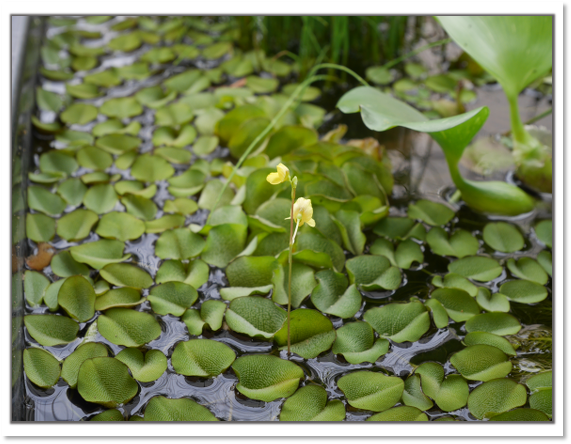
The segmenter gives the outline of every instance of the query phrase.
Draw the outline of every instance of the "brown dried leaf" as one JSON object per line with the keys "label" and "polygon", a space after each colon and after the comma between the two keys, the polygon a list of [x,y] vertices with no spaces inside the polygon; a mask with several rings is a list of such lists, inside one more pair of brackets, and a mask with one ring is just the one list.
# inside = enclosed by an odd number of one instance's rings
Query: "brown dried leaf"
{"label": "brown dried leaf", "polygon": [[50,264],[52,258],[57,251],[48,243],[42,242],[38,244],[38,249],[37,253],[26,258],[26,263],[32,270],[41,271]]}

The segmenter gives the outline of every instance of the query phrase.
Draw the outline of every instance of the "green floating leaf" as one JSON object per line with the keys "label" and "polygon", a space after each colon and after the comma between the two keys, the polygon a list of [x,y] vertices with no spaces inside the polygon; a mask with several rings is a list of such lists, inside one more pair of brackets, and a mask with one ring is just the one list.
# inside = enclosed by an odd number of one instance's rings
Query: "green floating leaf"
{"label": "green floating leaf", "polygon": [[139,138],[130,135],[122,134],[107,134],[97,139],[96,146],[112,154],[117,155],[121,155],[129,151],[134,150],[140,146],[141,142]]}
{"label": "green floating leaf", "polygon": [[470,296],[475,297],[477,296],[479,287],[473,284],[467,279],[454,273],[450,273],[445,275],[443,280],[440,276],[435,276],[432,281],[432,284],[437,287],[458,289],[467,292]]}
{"label": "green floating leaf", "polygon": [[[249,355],[240,357],[233,363],[232,367],[239,379],[236,389],[249,398],[269,402],[282,398],[286,398],[292,395],[296,390],[300,381],[304,376],[302,369],[291,361],[284,360],[271,355],[258,354],[256,355]],[[265,375],[261,379],[260,375]]]}
{"label": "green floating leaf", "polygon": [[537,260],[538,262],[546,272],[550,276],[552,276],[552,254],[549,252],[544,250],[540,252],[537,256]]}
{"label": "green floating leaf", "polygon": [[175,281],[186,283],[196,288],[200,288],[208,280],[209,274],[209,267],[205,262],[199,259],[195,259],[187,264],[177,260],[171,260],[163,262],[159,268],[155,279],[157,284]]}
{"label": "green floating leaf", "polygon": [[176,213],[184,215],[189,215],[194,213],[197,211],[198,207],[197,203],[194,200],[186,198],[177,198],[173,200],[167,200],[165,201],[163,209],[165,213]]}
{"label": "green floating leaf", "polygon": [[477,297],[476,295],[476,300],[481,307],[485,310],[489,312],[510,312],[510,303],[507,297],[501,293],[497,293],[491,294],[487,288],[479,287]]}
{"label": "green floating leaf", "polygon": [[184,421],[186,422],[219,421],[207,408],[200,405],[193,400],[184,398],[178,399],[171,399],[161,396],[154,396],[149,402],[145,410],[144,419],[146,421],[159,422],[166,421],[170,422],[175,421]]}
{"label": "green floating leaf", "polygon": [[271,284],[273,274],[273,270],[277,267],[278,263],[274,257],[261,256],[259,257],[239,257],[228,266],[226,270],[226,275],[232,287],[257,287]]}
{"label": "green floating leaf", "polygon": [[40,66],[40,71],[42,75],[51,80],[60,81],[64,81],[72,79],[75,75],[71,72],[60,71],[54,70],[49,70],[42,66],[41,68]]}
{"label": "green floating leaf", "polygon": [[413,219],[418,219],[423,221],[432,226],[439,226],[447,224],[454,216],[455,212],[446,206],[442,204],[426,200],[418,200],[415,204],[411,203],[408,207],[408,216]]}
{"label": "green floating leaf", "polygon": [[117,194],[111,184],[97,184],[90,187],[85,194],[83,200],[85,207],[99,214],[107,213],[113,210],[118,200]]}
{"label": "green floating leaf", "polygon": [[408,406],[415,407],[420,410],[429,410],[433,407],[433,403],[423,392],[421,388],[421,380],[419,375],[413,374],[406,379],[404,389],[402,396],[402,400],[404,404]]}
{"label": "green floating leaf", "polygon": [[77,161],[82,167],[87,168],[93,170],[104,170],[110,167],[113,163],[113,157],[108,153],[96,147],[87,146],[83,148],[77,152]]}
{"label": "green floating leaf", "polygon": [[184,216],[180,215],[166,215],[162,217],[153,221],[145,222],[145,231],[148,233],[160,233],[170,229],[176,228],[184,226],[185,222]]}
{"label": "green floating leaf", "polygon": [[430,319],[425,307],[421,302],[412,300],[409,304],[393,303],[380,307],[376,307],[368,310],[363,314],[363,319],[371,325],[380,336],[398,343],[407,341],[414,342],[421,338],[428,330],[430,326]]}
{"label": "green floating leaf", "polygon": [[203,260],[209,264],[222,268],[226,267],[236,256],[242,252],[245,246],[247,231],[247,226],[231,223],[233,224],[223,224],[213,227],[208,234],[205,246],[201,256]]}
{"label": "green floating leaf", "polygon": [[395,251],[393,244],[389,241],[385,239],[377,239],[370,248],[370,253],[374,255],[381,255],[386,257],[393,266],[405,269],[411,268],[413,262],[422,263],[424,259],[423,253],[419,245],[411,239],[399,243]]}
{"label": "green floating leaf", "polygon": [[79,209],[65,215],[58,220],[57,235],[69,241],[77,241],[83,239],[89,235],[93,226],[100,220],[97,214],[92,211]]}
{"label": "green floating leaf", "polygon": [[138,157],[137,158],[132,166],[131,173],[134,178],[143,182],[154,182],[168,179],[174,174],[175,170],[167,161],[162,158],[148,154],[145,154]]}
{"label": "green floating leaf", "polygon": [[79,328],[78,324],[70,318],[64,316],[41,314],[43,315],[30,315],[24,316],[24,323],[31,337],[43,346],[51,346],[70,343],[76,339]]}
{"label": "green floating leaf", "polygon": [[347,361],[352,364],[359,364],[365,362],[375,363],[379,357],[387,353],[389,349],[389,341],[381,338],[375,339],[373,330],[368,323],[359,321],[346,324],[336,331],[337,336],[332,349],[333,354],[342,354]]}
{"label": "green floating leaf", "polygon": [[526,279],[541,285],[545,285],[548,280],[548,275],[540,263],[532,258],[524,257],[516,261],[515,259],[511,258],[507,260],[507,267],[514,276],[522,279]]}
{"label": "green floating leaf", "polygon": [[115,358],[103,357],[88,358],[84,361],[79,370],[77,387],[82,398],[89,402],[97,403],[109,408],[114,408],[121,404],[128,402],[137,394],[138,389],[138,385],[135,381],[129,374],[127,366]]}
{"label": "green floating leaf", "polygon": [[[306,265],[295,262],[292,265],[291,294],[291,304],[293,308],[298,308],[306,297],[310,294],[317,284],[314,272],[312,268]],[[289,267],[285,265],[274,269],[272,281],[274,285],[274,290],[272,294],[272,300],[277,303],[283,305],[288,305],[288,293],[287,289],[289,273]]]}
{"label": "green floating leaf", "polygon": [[225,319],[229,327],[234,331],[248,335],[252,337],[262,337],[270,340],[282,327],[286,319],[286,312],[269,299],[256,296],[250,297],[241,297],[233,300],[230,304],[226,312]]}
{"label": "green floating leaf", "polygon": [[366,78],[376,84],[381,85],[386,85],[390,83],[394,80],[394,77],[390,70],[381,66],[368,67],[366,71]]}
{"label": "green floating leaf", "polygon": [[52,133],[56,133],[60,131],[62,126],[58,123],[60,122],[45,123],[39,120],[36,116],[32,115],[31,117],[31,121],[34,127],[36,128],[41,132],[48,133],[48,134]]}
{"label": "green floating leaf", "polygon": [[469,346],[463,350],[454,354],[450,359],[451,364],[468,380],[487,381],[502,378],[508,375],[512,369],[512,365],[505,354],[499,349],[493,346],[481,344],[477,345]]}
{"label": "green floating leaf", "polygon": [[491,333],[481,332],[473,332],[467,334],[464,339],[464,344],[468,346],[479,345],[481,344],[493,346],[508,355],[515,356],[516,352],[512,344],[506,339],[500,336]]}
{"label": "green floating leaf", "polygon": [[120,411],[116,409],[110,409],[96,415],[90,418],[89,421],[103,421],[107,422],[112,421],[125,421],[125,419]]}
{"label": "green floating leaf", "polygon": [[121,203],[126,206],[127,212],[140,219],[147,221],[153,220],[158,210],[156,204],[151,200],[142,196],[134,195],[126,195],[121,198]]}
{"label": "green floating leaf", "polygon": [[68,251],[63,251],[52,257],[50,265],[54,274],[61,277],[67,277],[75,275],[80,275],[89,276],[90,270],[85,264],[77,262]]}
{"label": "green floating leaf", "polygon": [[225,117],[218,122],[216,134],[225,146],[226,146],[233,135],[243,123],[250,119],[260,117],[266,117],[264,110],[254,105],[249,104],[240,106],[227,113]]}
{"label": "green floating leaf", "polygon": [[35,271],[27,270],[24,274],[24,289],[26,300],[30,306],[34,307],[41,304],[45,293],[47,288],[51,283],[49,279],[41,273]]}
{"label": "green floating leaf", "polygon": [[397,403],[401,398],[404,388],[404,383],[400,378],[386,376],[380,373],[376,373],[368,371],[356,371],[342,377],[338,381],[338,386],[343,392],[349,404],[355,408],[380,412],[388,409]]}
{"label": "green floating leaf", "polygon": [[111,308],[98,317],[98,329],[102,336],[114,344],[130,347],[139,347],[159,337],[161,333],[161,327],[155,318],[150,314],[125,308]]}
{"label": "green floating leaf", "polygon": [[376,421],[389,422],[402,421],[406,422],[421,421],[428,421],[427,415],[417,408],[408,406],[398,406],[390,409],[384,412],[379,413],[367,418],[367,421]]}
{"label": "green floating leaf", "polygon": [[501,285],[499,291],[507,297],[511,301],[522,303],[531,304],[540,302],[547,298],[548,295],[547,290],[544,286],[527,280],[512,280]]}
{"label": "green floating leaf", "polygon": [[57,195],[42,187],[34,186],[30,186],[28,189],[28,204],[29,208],[46,214],[52,216],[56,216],[62,213],[66,207],[65,201]]}
{"label": "green floating leaf", "polygon": [[93,268],[100,269],[107,265],[107,264],[120,262],[124,261],[130,257],[130,254],[123,255],[124,243],[116,240],[100,240],[93,242],[87,243],[80,245],[71,247],[69,250],[73,258],[78,262],[87,264]]}
{"label": "green floating leaf", "polygon": [[47,111],[58,112],[63,105],[63,99],[59,94],[45,90],[37,86],[36,91],[36,98],[38,107],[43,110]]}
{"label": "green floating leaf", "polygon": [[151,303],[153,311],[161,315],[172,314],[176,316],[182,316],[186,310],[198,299],[198,292],[190,285],[180,282],[169,282],[155,286],[151,290],[148,299]]}
{"label": "green floating leaf", "polygon": [[112,263],[104,266],[100,271],[100,276],[108,282],[116,286],[129,287],[140,289],[148,288],[153,285],[153,279],[145,270],[135,265],[123,263]]}
{"label": "green floating leaf", "polygon": [[535,225],[535,233],[539,241],[548,247],[552,249],[552,239],[553,235],[552,222],[551,220],[543,220]]}
{"label": "green floating leaf", "polygon": [[368,255],[362,255],[350,259],[346,263],[347,272],[351,283],[358,285],[365,290],[370,290],[395,289],[399,287],[402,280],[400,270],[395,267],[391,267],[388,259],[384,256]]}
{"label": "green floating leaf", "polygon": [[318,142],[318,136],[315,130],[301,126],[287,125],[272,134],[264,151],[272,159],[277,157],[286,155],[298,148],[312,145]]}
{"label": "green floating leaf", "polygon": [[174,349],[171,360],[174,369],[177,373],[188,376],[209,377],[217,376],[227,370],[236,358],[235,352],[229,347],[221,342],[208,339],[192,339],[192,340],[179,343]]}
{"label": "green floating leaf", "polygon": [[23,351],[23,363],[26,376],[36,385],[43,388],[49,388],[56,384],[60,376],[60,363],[50,352],[37,348],[30,348]]}
{"label": "green floating leaf", "polygon": [[105,115],[112,118],[124,119],[140,115],[144,110],[134,97],[123,97],[121,98],[115,98],[105,101],[100,109],[100,112]]}
{"label": "green floating leaf", "polygon": [[539,410],[551,418],[553,413],[553,398],[552,391],[553,379],[552,371],[548,371],[533,376],[526,381],[526,384],[532,392],[529,399],[530,408]]}
{"label": "green floating leaf", "polygon": [[155,247],[155,254],[162,259],[188,259],[198,256],[204,248],[205,244],[205,240],[200,236],[192,232],[187,228],[179,228],[167,231],[162,234],[157,241]]}
{"label": "green floating leaf", "polygon": [[81,131],[77,131],[66,129],[56,135],[56,141],[60,142],[71,148],[79,147],[93,144],[94,139],[92,135],[86,132]]}
{"label": "green floating leaf", "polygon": [[152,48],[141,56],[142,61],[151,63],[156,64],[166,63],[175,59],[176,56],[172,49],[168,47],[156,47]]}
{"label": "green floating leaf", "polygon": [[[205,173],[195,168],[191,168],[179,175],[171,178],[168,181],[170,185],[168,189],[170,194],[177,197],[188,196],[196,194],[205,186],[205,182],[207,177]],[[210,198],[215,199],[217,195],[216,193],[222,188],[219,181],[211,181],[216,189],[207,191],[208,195],[206,199]],[[230,194],[233,195],[233,194],[230,190]]]}
{"label": "green floating leaf", "polygon": [[498,379],[483,383],[471,392],[468,398],[468,407],[472,415],[479,419],[490,418],[525,404],[527,400],[527,394],[524,386],[510,379]]}
{"label": "green floating leaf", "polygon": [[92,134],[97,137],[102,137],[111,134],[127,134],[135,136],[138,134],[141,128],[141,124],[137,121],[132,121],[129,125],[125,126],[119,119],[109,119],[96,125],[95,125],[92,131]]}
{"label": "green floating leaf", "polygon": [[425,302],[425,306],[429,308],[430,312],[431,312],[434,323],[437,328],[444,328],[448,326],[449,321],[449,317],[448,313],[444,307],[440,302],[435,299],[430,299]]}
{"label": "green floating leaf", "polygon": [[468,256],[453,262],[448,265],[448,270],[461,276],[481,282],[487,282],[497,278],[502,274],[503,268],[497,261],[491,258],[482,256]]}
{"label": "green floating leaf", "polygon": [[111,212],[102,216],[102,217],[95,231],[98,235],[104,238],[115,239],[122,241],[137,239],[145,232],[145,223],[133,216],[127,213],[117,212]]}
{"label": "green floating leaf", "polygon": [[549,418],[542,412],[538,410],[527,408],[518,408],[492,417],[489,421],[502,421],[511,422],[520,421],[524,422],[537,421],[549,421]]}
{"label": "green floating leaf", "polygon": [[433,399],[441,410],[449,412],[456,410],[465,406],[469,395],[469,388],[467,382],[462,376],[454,374],[448,375],[445,379],[444,374],[444,370],[441,365],[433,362],[427,362],[418,367],[415,371],[416,376],[420,374],[422,391]]}
{"label": "green floating leaf", "polygon": [[[291,312],[290,319],[290,325],[291,351],[306,359],[311,359],[316,357],[321,353],[330,349],[336,337],[336,333],[330,320],[318,311],[310,309],[298,309]],[[275,334],[274,339],[275,342],[281,350],[287,350],[288,336],[287,323],[285,323],[281,329]]]}
{"label": "green floating leaf", "polygon": [[170,105],[163,107],[157,111],[155,115],[156,125],[161,126],[178,126],[183,125],[191,121],[194,116],[192,109],[185,103],[176,102]]}
{"label": "green floating leaf", "polygon": [[152,141],[155,146],[160,146],[164,145],[178,148],[182,148],[189,145],[193,142],[197,135],[196,131],[192,125],[188,125],[183,127],[178,131],[168,127],[161,127],[154,131]]}
{"label": "green floating leaf", "polygon": [[156,380],[164,373],[167,368],[167,357],[159,350],[150,350],[143,354],[138,348],[126,348],[116,355],[115,359],[119,360],[128,367],[132,374],[133,378],[141,382],[151,382]]}
{"label": "green floating leaf", "polygon": [[505,313],[485,313],[473,317],[466,322],[465,327],[467,332],[469,333],[478,331],[492,333],[501,336],[511,335],[518,333],[521,328],[519,321],[512,315]]}
{"label": "green floating leaf", "polygon": [[108,47],[116,51],[130,52],[136,49],[141,46],[142,42],[137,32],[132,32],[130,33],[120,35],[108,42]]}
{"label": "green floating leaf", "polygon": [[[100,96],[101,94],[97,85],[86,83],[80,83],[73,85],[67,84],[66,89],[67,93],[73,97],[81,99],[92,99]],[[87,59],[75,59],[74,62],[76,65],[73,69],[80,70],[87,70],[92,69],[88,66],[92,65],[94,60],[96,65],[96,60],[91,58]],[[78,66],[80,62],[82,65]]]}
{"label": "green floating leaf", "polygon": [[98,111],[96,107],[92,105],[81,103],[74,103],[65,109],[65,111],[61,113],[60,117],[63,122],[69,124],[69,125],[73,124],[84,125],[90,122],[96,118],[98,114]]}
{"label": "green floating leaf", "polygon": [[198,156],[204,156],[209,154],[213,152],[219,144],[219,139],[215,136],[200,136],[195,142],[192,148],[193,152]]}
{"label": "green floating leaf", "polygon": [[85,360],[97,357],[108,357],[108,351],[104,344],[92,342],[86,342],[77,347],[65,360],[62,366],[61,377],[68,383],[71,388],[76,388],[79,371],[81,366]]}
{"label": "green floating leaf", "polygon": [[355,285],[348,286],[348,280],[343,274],[334,272],[333,270],[325,270],[315,274],[318,284],[312,292],[311,297],[312,302],[321,312],[344,318],[349,318],[354,316],[361,307],[362,297]]}
{"label": "green floating leaf", "polygon": [[439,227],[434,227],[427,233],[426,240],[434,253],[443,256],[451,256],[459,258],[462,258],[476,254],[479,249],[479,244],[477,238],[467,231],[462,229],[457,229],[454,233],[450,235],[443,229]]}
{"label": "green floating leaf", "polygon": [[40,166],[40,170],[45,173],[63,173],[66,175],[70,175],[77,170],[78,166],[77,162],[72,156],[56,151],[50,151],[41,155],[39,164]]}
{"label": "green floating leaf", "polygon": [[309,232],[299,234],[296,241],[298,251],[294,254],[294,258],[298,261],[303,262],[311,266],[322,268],[333,268],[339,272],[343,270],[345,263],[345,256],[340,246],[334,242],[320,235]]}
{"label": "green floating leaf", "polygon": [[366,238],[361,229],[361,225],[360,214],[356,211],[339,210],[335,213],[335,217],[333,219],[341,233],[344,247],[355,255],[359,255],[363,253],[364,245],[365,247]]}
{"label": "green floating leaf", "polygon": [[188,330],[191,335],[201,335],[204,327],[207,326],[214,331],[219,330],[222,326],[225,312],[227,308],[226,304],[224,302],[216,300],[209,300],[202,303],[200,310],[192,309],[187,310],[181,319],[186,325]]}
{"label": "green floating leaf", "polygon": [[65,280],[58,293],[58,303],[66,312],[70,317],[80,322],[86,322],[94,316],[95,312],[94,306],[96,296],[92,285],[84,276],[71,276]]}
{"label": "green floating leaf", "polygon": [[279,421],[316,421],[320,422],[329,421],[343,421],[346,416],[345,405],[339,400],[335,400],[327,401],[327,392],[323,387],[311,384],[299,389],[290,397],[285,401],[281,409]]}
{"label": "green floating leaf", "polygon": [[462,290],[449,288],[436,289],[431,293],[430,297],[440,302],[447,312],[451,319],[452,319],[456,322],[463,322],[480,313],[480,308],[475,300],[466,292]]}
{"label": "green floating leaf", "polygon": [[407,217],[386,217],[379,222],[375,227],[373,231],[380,236],[388,237],[389,239],[398,240],[405,240],[410,238],[414,238],[423,241],[426,236],[426,231],[422,225]]}
{"label": "green floating leaf", "polygon": [[106,291],[103,295],[98,296],[95,301],[95,310],[102,311],[117,307],[131,308],[141,304],[145,299],[141,297],[139,290],[128,287],[123,287]]}
{"label": "green floating leaf", "polygon": [[508,253],[521,250],[524,246],[524,238],[514,225],[503,222],[487,223],[483,230],[483,237],[485,242],[492,248],[501,252]]}
{"label": "green floating leaf", "polygon": [[79,179],[75,178],[70,178],[59,185],[57,189],[57,193],[70,205],[75,206],[79,205],[82,201],[87,188]]}

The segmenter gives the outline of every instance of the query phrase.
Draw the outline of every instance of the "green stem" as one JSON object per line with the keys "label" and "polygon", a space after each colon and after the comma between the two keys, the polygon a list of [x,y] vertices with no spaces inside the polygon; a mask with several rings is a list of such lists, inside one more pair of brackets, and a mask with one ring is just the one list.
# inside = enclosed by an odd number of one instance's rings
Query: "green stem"
{"label": "green stem", "polygon": [[414,56],[428,49],[438,46],[446,44],[452,41],[449,37],[426,45],[410,52],[388,62],[382,67],[388,69],[389,69],[396,65],[402,61]]}
{"label": "green stem", "polygon": [[512,133],[514,140],[518,143],[523,145],[527,145],[530,140],[530,136],[526,130],[525,130],[519,114],[518,105],[518,97],[516,94],[515,96],[507,97],[510,107],[510,117],[511,121]]}
{"label": "green stem", "polygon": [[[289,268],[288,283],[288,299],[287,322],[287,333],[288,355],[288,359],[291,355],[291,347],[290,324],[291,302],[291,292],[292,270],[292,265],[293,261],[292,257],[293,251],[293,241],[294,237],[293,228],[293,221],[294,217],[293,215],[295,198],[296,188],[293,181],[291,183],[292,189],[291,194],[292,200],[290,218],[290,236],[289,243],[288,264]],[[296,229],[297,232],[297,226]]]}

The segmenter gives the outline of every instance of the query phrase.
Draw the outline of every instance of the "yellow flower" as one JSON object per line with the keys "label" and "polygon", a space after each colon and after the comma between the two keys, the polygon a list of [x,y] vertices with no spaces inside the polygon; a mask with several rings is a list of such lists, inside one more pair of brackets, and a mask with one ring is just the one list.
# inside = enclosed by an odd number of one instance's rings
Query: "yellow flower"
{"label": "yellow flower", "polygon": [[299,218],[299,227],[306,223],[313,228],[315,226],[315,222],[312,218],[313,214],[313,210],[311,200],[301,197],[294,203],[293,210],[294,221],[297,221]]}
{"label": "yellow flower", "polygon": [[271,173],[267,176],[267,180],[270,184],[275,185],[282,183],[289,179],[289,170],[284,164],[280,163],[277,167],[277,172]]}

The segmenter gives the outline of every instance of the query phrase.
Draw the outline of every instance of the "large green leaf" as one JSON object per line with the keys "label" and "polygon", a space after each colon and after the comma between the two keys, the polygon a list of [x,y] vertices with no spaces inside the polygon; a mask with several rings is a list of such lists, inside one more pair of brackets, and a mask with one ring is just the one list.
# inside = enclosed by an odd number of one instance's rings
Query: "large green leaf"
{"label": "large green leaf", "polygon": [[92,285],[84,276],[71,276],[65,280],[58,293],[58,303],[66,312],[71,317],[80,322],[86,322],[94,316],[95,312],[94,308],[96,295]]}
{"label": "large green leaf", "polygon": [[468,407],[472,415],[479,419],[490,418],[525,404],[527,399],[526,387],[510,379],[497,379],[483,383],[471,392],[468,398]]}
{"label": "large green leaf", "polygon": [[48,242],[53,238],[56,232],[56,226],[54,218],[38,213],[33,214],[29,213],[26,216],[26,233],[27,237],[35,242]]}
{"label": "large green leaf", "polygon": [[145,232],[145,223],[139,219],[130,214],[121,212],[111,212],[102,216],[95,231],[98,235],[104,238],[115,239],[122,241],[137,239]]}
{"label": "large green leaf", "polygon": [[389,422],[402,421],[406,422],[419,421],[428,421],[428,416],[416,407],[406,406],[398,406],[390,409],[384,412],[379,413],[367,418],[367,421],[378,421]]}
{"label": "large green leaf", "polygon": [[426,240],[434,253],[444,256],[453,256],[459,258],[473,255],[477,253],[479,248],[479,241],[469,232],[462,229],[458,229],[451,234],[447,233],[443,228],[438,227],[434,227],[427,233]]}
{"label": "large green leaf", "polygon": [[361,295],[354,284],[349,287],[347,278],[343,274],[334,272],[333,270],[325,270],[315,274],[318,284],[313,290],[311,294],[311,300],[315,306],[322,312],[343,318],[348,318],[353,317],[360,308],[362,299]]}
{"label": "large green leaf", "polygon": [[356,408],[380,412],[388,409],[397,403],[401,398],[404,388],[404,382],[399,377],[390,377],[380,373],[376,373],[368,371],[356,371],[342,377],[338,381],[338,387],[345,395],[349,404]]}
{"label": "large green leaf", "polygon": [[339,400],[332,400],[328,402],[326,390],[321,386],[310,384],[299,389],[290,397],[285,401],[281,409],[280,417],[280,421],[316,421],[320,422],[329,421],[341,421],[345,419],[346,415],[344,404]]}
{"label": "large green leaf", "polygon": [[132,347],[139,347],[157,338],[161,335],[161,328],[157,320],[151,314],[137,311],[125,308],[111,308],[98,317],[98,329],[102,336],[114,344]]}
{"label": "large green leaf", "polygon": [[54,274],[61,277],[67,277],[75,275],[80,275],[89,276],[90,271],[88,266],[75,260],[72,256],[69,251],[63,251],[53,256],[50,265]]}
{"label": "large green leaf", "polygon": [[386,257],[377,255],[363,255],[349,259],[346,263],[347,272],[351,283],[355,284],[366,290],[372,290],[395,289],[399,287],[402,280],[400,270],[396,267],[391,267],[390,261]]}
{"label": "large green leaf", "polygon": [[85,210],[79,209],[69,213],[68,213],[58,220],[57,234],[64,239],[71,241],[81,240],[89,235],[93,226],[97,223],[99,219],[96,213],[90,210]]}
{"label": "large green leaf", "polygon": [[115,358],[103,357],[88,358],[84,361],[79,370],[78,381],[78,391],[82,398],[89,402],[101,404],[109,408],[113,408],[130,400],[137,394],[138,389],[138,385],[129,374],[127,366]]}
{"label": "large green leaf", "polygon": [[159,350],[148,350],[145,354],[136,348],[126,348],[117,354],[115,358],[127,365],[133,376],[137,380],[143,382],[151,382],[156,380],[164,373],[167,368],[167,357]]}
{"label": "large green leaf", "polygon": [[502,266],[493,258],[481,256],[469,256],[450,263],[448,267],[449,271],[457,274],[461,276],[482,282],[486,282],[494,279],[500,276],[503,270]]}
{"label": "large green leaf", "polygon": [[475,300],[466,292],[462,290],[449,288],[436,289],[431,293],[430,297],[441,303],[446,310],[451,319],[452,319],[456,322],[463,322],[480,313],[480,308]]}
{"label": "large green leaf", "polygon": [[492,379],[498,379],[507,376],[511,371],[512,365],[505,354],[499,349],[493,346],[483,344],[470,346],[463,350],[454,354],[450,359],[451,364],[467,379],[481,381],[488,381]]}
{"label": "large green leaf", "polygon": [[538,255],[538,261],[528,257],[521,258],[517,261],[513,258],[508,259],[506,265],[510,272],[516,277],[529,280],[541,285],[545,285],[548,280],[548,275],[542,266],[538,263],[540,259]]}
{"label": "large green leaf", "polygon": [[234,331],[254,337],[260,336],[267,339],[272,338],[282,327],[286,319],[286,312],[272,301],[268,299],[256,296],[249,297],[240,297],[232,301],[227,310],[225,315],[225,319],[229,327]]}
{"label": "large green leaf", "polygon": [[243,356],[239,358],[233,363],[232,367],[239,379],[236,389],[249,398],[270,402],[277,399],[291,396],[296,390],[301,379],[305,377],[302,369],[291,361],[284,360],[272,355],[257,354]]}
{"label": "large green leaf", "polygon": [[390,345],[388,340],[381,338],[375,339],[373,330],[367,322],[349,322],[336,331],[336,339],[333,345],[332,352],[336,354],[342,354],[347,361],[352,364],[359,364],[363,362],[376,362],[379,357],[387,353]]}
{"label": "large green leaf", "polygon": [[99,214],[107,213],[113,210],[118,201],[118,197],[112,185],[110,184],[97,184],[90,187],[85,194],[83,200],[85,207]]}
{"label": "large green leaf", "polygon": [[69,250],[73,259],[81,263],[85,263],[96,269],[101,269],[107,264],[125,261],[127,259],[132,255],[129,254],[123,255],[124,243],[116,240],[100,240],[93,242],[87,243],[71,247]]}
{"label": "large green leaf", "polygon": [[157,284],[174,281],[183,282],[192,286],[197,289],[201,287],[208,279],[209,275],[209,267],[205,262],[199,259],[196,259],[186,264],[181,261],[173,260],[164,261],[159,268],[155,280]]}
{"label": "large green leaf", "polygon": [[492,333],[501,336],[516,334],[521,328],[520,322],[512,315],[505,313],[486,313],[484,314],[480,314],[473,317],[468,320],[465,325],[466,331],[469,333],[478,331]]}
{"label": "large green leaf", "polygon": [[514,225],[503,222],[487,223],[483,230],[483,236],[484,240],[489,246],[498,251],[506,253],[510,253],[521,250],[524,246],[524,239],[522,235]]}
{"label": "large green leaf", "polygon": [[185,398],[177,399],[171,399],[161,396],[155,396],[149,402],[145,409],[144,420],[147,421],[157,422],[166,421],[170,422],[175,421],[183,421],[187,422],[218,421],[217,419],[207,408],[200,405],[194,400]]}
{"label": "large green leaf", "polygon": [[[292,265],[291,294],[291,304],[293,308],[298,308],[306,297],[310,294],[317,284],[314,272],[312,268],[306,265],[295,262]],[[286,264],[274,269],[272,281],[274,285],[272,296],[273,301],[282,305],[288,305],[288,286],[289,268]]]}
{"label": "large green leaf", "polygon": [[39,344],[46,346],[51,346],[69,343],[76,339],[79,327],[76,322],[65,316],[51,315],[43,314],[41,315],[30,315],[24,316],[24,323],[31,337],[36,340]]}
{"label": "large green leaf", "polygon": [[51,282],[44,274],[34,271],[28,270],[24,274],[24,289],[26,300],[30,306],[34,307],[40,305],[44,297],[46,290]]}
{"label": "large green leaf", "polygon": [[79,346],[66,358],[62,366],[61,377],[68,383],[71,388],[76,388],[79,371],[81,366],[86,359],[97,357],[108,357],[108,351],[105,345],[101,343],[91,342],[85,342]]}
{"label": "large green leaf", "polygon": [[186,310],[198,299],[198,292],[190,285],[180,282],[169,282],[158,285],[152,288],[149,294],[148,299],[151,303],[153,311],[161,315],[172,314],[176,316],[182,316]]}
{"label": "large green leaf", "polygon": [[552,17],[546,16],[439,16],[438,19],[444,28],[457,44],[473,58],[487,71],[499,81],[508,95],[517,96],[525,87],[548,71],[552,65]]}
{"label": "large green leaf", "polygon": [[[331,321],[325,316],[316,310],[308,309],[298,309],[291,312],[290,319],[290,327],[291,351],[301,356],[306,359],[314,358],[331,347],[336,338],[336,334]],[[285,350],[288,344],[288,333],[287,322],[283,326],[274,336],[274,340],[280,349]]]}
{"label": "large green leaf", "polygon": [[66,203],[62,198],[55,194],[53,194],[48,190],[42,187],[36,186],[30,186],[28,189],[28,204],[29,208],[46,214],[52,216],[56,216],[62,213],[66,207]]}
{"label": "large green leaf", "polygon": [[192,340],[178,343],[174,350],[171,359],[173,367],[176,372],[187,376],[210,377],[216,376],[225,371],[233,363],[236,358],[235,352],[228,346],[221,342],[209,339],[192,339]]}
{"label": "large green leaf", "polygon": [[[102,311],[116,307],[123,307],[130,308],[141,304],[145,299],[141,297],[140,291],[134,288],[126,287],[120,287],[122,288],[117,288],[106,291],[103,295],[99,295],[96,299],[95,304],[95,310]],[[103,280],[98,282],[104,282]]]}
{"label": "large green leaf", "polygon": [[134,97],[122,97],[120,98],[114,98],[106,101],[100,108],[100,112],[105,115],[112,118],[124,119],[140,115],[144,110]]}
{"label": "large green leaf", "polygon": [[522,303],[531,304],[541,302],[548,297],[547,289],[543,286],[534,282],[526,280],[512,280],[501,285],[499,291],[507,297],[511,301]]}
{"label": "large green leaf", "polygon": [[453,411],[465,406],[469,395],[469,388],[467,382],[461,375],[451,374],[445,378],[445,373],[442,366],[434,362],[426,362],[419,366],[415,371],[415,375],[420,375],[421,381],[421,385],[423,393],[431,397],[442,411]]}
{"label": "large green leaf", "polygon": [[192,232],[187,228],[176,228],[178,229],[169,230],[163,233],[157,241],[155,248],[155,254],[162,259],[172,258],[170,259],[187,259],[192,258],[200,254],[204,248],[205,244],[205,240],[200,236]]}
{"label": "large green leaf", "polygon": [[52,354],[45,350],[38,348],[30,348],[23,351],[23,363],[26,376],[36,385],[43,388],[48,388],[53,386],[58,380],[60,376],[60,364],[58,361]]}
{"label": "large green leaf", "polygon": [[140,289],[147,288],[153,285],[153,280],[149,274],[144,270],[136,265],[125,263],[113,263],[107,265],[100,270],[100,276],[108,282],[116,286],[129,287]]}
{"label": "large green leaf", "polygon": [[430,320],[428,312],[422,303],[417,300],[414,300],[409,303],[393,303],[382,306],[369,309],[363,314],[363,319],[370,324],[381,337],[386,338],[398,343],[407,341],[414,342],[421,338],[428,330],[430,326]]}

